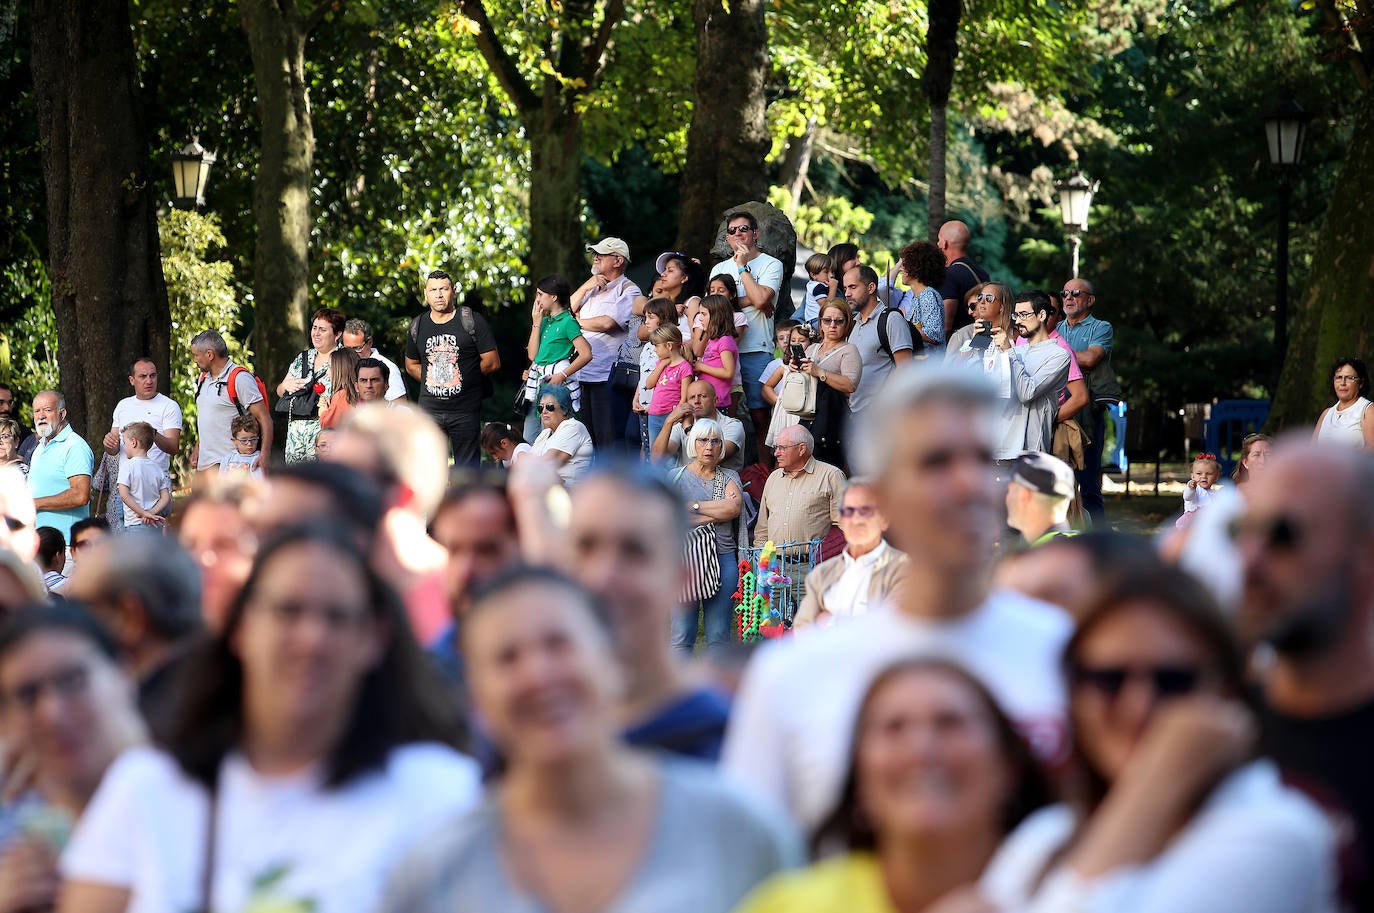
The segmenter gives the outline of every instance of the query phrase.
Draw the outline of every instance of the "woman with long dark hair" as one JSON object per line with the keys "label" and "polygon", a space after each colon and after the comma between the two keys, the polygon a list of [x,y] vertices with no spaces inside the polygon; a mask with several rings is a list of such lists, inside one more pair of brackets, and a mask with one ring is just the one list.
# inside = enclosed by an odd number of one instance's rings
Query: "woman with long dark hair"
{"label": "woman with long dark hair", "polygon": [[302,526],[285,530],[261,548],[247,582],[228,612],[223,631],[187,658],[181,703],[157,749],[135,749],[122,756],[107,774],[63,859],[64,887],[58,909],[65,912],[246,910],[257,904],[330,913],[375,911],[385,876],[404,850],[437,823],[476,805],[478,790],[476,765],[453,749],[459,735],[456,720],[410,630],[399,597],[373,573],[359,547],[337,530]]}
{"label": "woman with long dark hair", "polygon": [[1248,705],[1245,658],[1213,599],[1199,581],[1155,558],[1140,563],[1111,580],[1095,606],[1087,610],[1065,652],[1074,748],[1071,801],[1037,812],[1010,837],[983,881],[989,899],[1009,910],[1052,911],[1104,910],[1173,913],[1232,910],[1254,913],[1323,913],[1334,908],[1333,836],[1317,807],[1282,783],[1273,763],[1255,758],[1257,726]]}
{"label": "woman with long dark hair", "polygon": [[778,877],[761,888],[739,913],[880,913],[930,910],[953,895],[971,891],[1003,838],[1029,814],[1049,801],[1049,787],[1029,748],[985,686],[963,668],[946,659],[927,657],[902,661],[881,672],[870,686],[859,710],[851,749],[849,771],[839,802],[814,836],[816,854],[841,853],[800,873]]}
{"label": "woman with long dark hair", "polygon": [[546,384],[555,384],[567,387],[575,410],[580,409],[580,383],[574,375],[592,360],[591,350],[570,307],[571,285],[562,275],[553,274],[545,277],[536,284],[532,313],[532,326],[526,352],[532,363],[525,373],[524,390],[529,409],[524,426],[524,440],[532,441],[541,428],[537,406],[539,389]]}

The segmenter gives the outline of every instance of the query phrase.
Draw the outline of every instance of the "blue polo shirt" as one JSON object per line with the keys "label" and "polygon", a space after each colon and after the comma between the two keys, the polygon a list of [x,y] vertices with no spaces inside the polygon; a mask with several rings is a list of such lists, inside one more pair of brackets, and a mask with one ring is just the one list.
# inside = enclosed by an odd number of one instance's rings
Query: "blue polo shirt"
{"label": "blue polo shirt", "polygon": [[[92,476],[94,459],[92,450],[80,436],[76,434],[68,424],[47,442],[39,445],[31,460],[28,480],[31,494],[36,499],[60,494],[71,487],[70,477],[79,475]],[[38,510],[35,526],[49,526],[57,529],[69,540],[72,523],[88,516],[88,503],[77,507],[61,510]]]}
{"label": "blue polo shirt", "polygon": [[1109,362],[1114,338],[1114,330],[1110,323],[1088,315],[1076,325],[1071,325],[1067,319],[1059,322],[1057,330],[1062,338],[1069,343],[1075,352],[1082,352],[1094,345],[1100,346],[1105,350],[1106,356],[1104,360]]}

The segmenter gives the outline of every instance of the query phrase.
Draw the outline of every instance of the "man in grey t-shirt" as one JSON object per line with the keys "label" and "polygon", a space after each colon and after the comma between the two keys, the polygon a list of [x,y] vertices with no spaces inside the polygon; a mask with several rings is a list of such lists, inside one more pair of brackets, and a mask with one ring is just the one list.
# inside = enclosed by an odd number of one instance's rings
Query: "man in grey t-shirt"
{"label": "man in grey t-shirt", "polygon": [[909,325],[901,312],[884,306],[877,294],[878,276],[869,266],[857,266],[848,270],[842,278],[843,291],[855,314],[855,323],[848,341],[859,350],[863,366],[860,382],[849,400],[851,412],[860,413],[876,396],[896,365],[909,361],[913,356],[913,346]]}
{"label": "man in grey t-shirt", "polygon": [[998,325],[993,328],[993,343],[1008,355],[1012,397],[1015,404],[996,456],[997,460],[1014,460],[1024,451],[1052,452],[1053,428],[1058,405],[1058,392],[1066,385],[1071,357],[1049,336],[1048,323],[1054,307],[1048,295],[1040,289],[1018,293],[1011,319],[1020,336],[1027,340],[1028,345],[1016,347]]}

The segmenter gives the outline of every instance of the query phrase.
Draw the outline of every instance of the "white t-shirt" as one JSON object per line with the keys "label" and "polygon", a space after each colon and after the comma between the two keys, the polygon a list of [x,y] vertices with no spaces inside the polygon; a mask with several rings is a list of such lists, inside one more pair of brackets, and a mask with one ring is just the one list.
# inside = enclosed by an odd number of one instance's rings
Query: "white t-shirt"
{"label": "white t-shirt", "polygon": [[532,453],[538,455],[544,454],[551,450],[556,450],[570,455],[570,459],[558,467],[558,471],[565,484],[571,484],[581,475],[590,464],[594,453],[592,439],[586,426],[576,419],[565,418],[556,429],[543,429],[532,445]]}
{"label": "white t-shirt", "polygon": [[[170,490],[170,479],[166,471],[157,465],[148,457],[124,458],[119,468],[117,479],[118,484],[128,486],[131,499],[143,510],[149,510],[155,505],[164,489]],[[143,519],[131,511],[124,510],[124,526],[131,527],[143,525]]]}
{"label": "white t-shirt", "polygon": [[388,384],[384,397],[387,402],[406,399],[406,390],[401,369],[390,359],[383,355],[374,347],[369,357],[378,360],[387,366],[389,371]]}
{"label": "white t-shirt", "polygon": [[[740,308],[748,321],[748,326],[743,332],[739,340],[739,352],[744,353],[772,352],[775,344],[773,328],[773,319],[751,305]],[[774,290],[773,308],[777,308],[781,302],[783,278],[783,266],[780,260],[760,251],[747,265],[756,283]],[[739,268],[733,259],[715,264],[709,276],[727,274],[736,279],[740,300],[745,301],[743,281],[738,274]]]}
{"label": "white t-shirt", "polygon": [[[218,464],[234,450],[230,428],[232,421],[240,413],[229,399],[226,388],[229,375],[235,365],[231,360],[219,375],[205,380],[196,399],[199,454],[196,469],[202,470]],[[236,377],[237,400],[246,408],[264,400],[251,374],[245,370]]]}
{"label": "white t-shirt", "polygon": [[[171,429],[183,429],[183,417],[181,409],[175,401],[159,392],[150,400],[141,400],[134,396],[127,397],[118,403],[113,411],[112,428],[117,430],[137,421],[148,422],[160,435]],[[148,458],[165,472],[170,472],[170,456],[154,443],[148,453]],[[120,466],[127,460],[121,445],[119,455]]]}
{"label": "white t-shirt", "polygon": [[1086,880],[1052,860],[1074,833],[1075,819],[1068,806],[1058,805],[1040,810],[1027,819],[1005,841],[983,873],[979,888],[997,909],[1022,913],[1057,913],[1068,910],[1086,913],[1199,913],[1224,910],[1251,913],[1330,913],[1339,907],[1335,900],[1335,842],[1330,826],[1316,806],[1298,792],[1283,785],[1273,763],[1258,760],[1229,774],[1160,854],[1141,864],[1122,867]]}
{"label": "white t-shirt", "polygon": [[[473,761],[442,745],[420,744],[393,749],[383,770],[362,775],[341,789],[323,789],[319,772],[270,779],[257,774],[240,754],[229,755],[221,767],[217,807],[213,910],[244,911],[256,900],[258,909],[307,909],[293,904],[312,902],[315,913],[374,913],[391,869],[409,848],[441,824],[476,807],[480,799],[479,773]],[[209,813],[208,793],[202,785],[188,778],[170,755],[152,748],[131,748],[109,769],[61,859],[63,878],[130,889],[129,913],[172,913],[199,909]],[[281,874],[265,886],[261,883],[275,872]]]}
{"label": "white t-shirt", "polygon": [[[770,361],[768,365],[757,379],[762,385],[767,385],[769,380],[775,371],[783,366],[783,360],[775,358]],[[777,383],[772,386],[775,391],[779,391],[784,375],[780,375]]]}
{"label": "white t-shirt", "polygon": [[[254,478],[264,478],[261,466],[260,453],[242,454],[235,450],[220,462],[220,475],[228,475],[239,473],[244,473]],[[260,464],[256,467],[252,466],[255,460]]]}
{"label": "white t-shirt", "polygon": [[871,606],[868,614],[841,625],[765,646],[746,670],[729,722],[721,762],[728,774],[749,785],[750,790],[789,811],[805,831],[814,830],[838,801],[850,759],[855,716],[873,677],[895,662],[920,655],[941,655],[959,661],[987,685],[1042,759],[1062,761],[1067,751],[1066,698],[1059,664],[1061,652],[1072,630],[1071,618],[1059,608],[1010,591],[996,591],[969,615],[949,620],[918,619],[886,606]]}
{"label": "white t-shirt", "polygon": [[532,445],[523,442],[516,445],[509,460],[502,460],[501,463],[504,468],[509,468],[515,464],[524,455],[532,452]]}

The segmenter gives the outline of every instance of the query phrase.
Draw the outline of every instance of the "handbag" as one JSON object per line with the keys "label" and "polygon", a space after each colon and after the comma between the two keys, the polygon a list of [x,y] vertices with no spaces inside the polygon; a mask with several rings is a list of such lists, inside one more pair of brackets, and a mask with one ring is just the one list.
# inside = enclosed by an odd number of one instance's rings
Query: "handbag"
{"label": "handbag", "polygon": [[785,374],[781,383],[779,395],[779,404],[784,411],[802,419],[809,419],[815,415],[818,390],[818,379],[798,371],[790,371]]}
{"label": "handbag", "polygon": [[[716,545],[715,522],[698,525],[689,532],[684,549],[684,561],[690,573],[682,594],[682,602],[688,606],[710,598],[716,594],[721,584],[721,570]],[[725,481],[719,470],[713,485],[713,500],[720,500],[725,494]],[[678,468],[674,481],[676,485],[686,467]]]}
{"label": "handbag", "polygon": [[[291,420],[315,418],[317,414],[320,395],[314,388],[326,374],[324,370],[311,373],[306,385],[296,392],[285,394],[278,398],[274,408],[274,413],[286,415]],[[306,364],[305,360],[309,353],[308,349],[298,357],[303,371]]]}
{"label": "handbag", "polygon": [[618,361],[613,365],[610,377],[611,388],[620,392],[636,392],[640,377],[640,367],[636,364],[632,364],[622,361]]}

